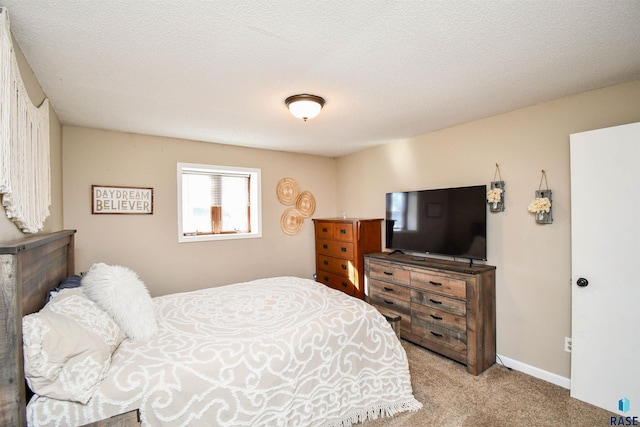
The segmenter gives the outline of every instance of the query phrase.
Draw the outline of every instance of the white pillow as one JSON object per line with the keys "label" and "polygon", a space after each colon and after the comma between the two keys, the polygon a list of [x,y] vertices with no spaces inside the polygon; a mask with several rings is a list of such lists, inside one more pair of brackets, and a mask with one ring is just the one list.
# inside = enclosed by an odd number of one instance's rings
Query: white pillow
{"label": "white pillow", "polygon": [[158,329],[156,318],[155,305],[145,285],[134,271],[122,266],[112,266],[102,263],[95,263],[83,277],[81,288],[86,295],[111,316],[127,337],[136,340],[147,340],[156,335]]}
{"label": "white pillow", "polygon": [[25,379],[34,393],[60,400],[68,400],[86,403],[91,398],[110,367],[111,355],[119,345],[124,337],[116,323],[102,310],[78,289],[67,289],[53,294],[51,300],[40,311],[22,318]]}

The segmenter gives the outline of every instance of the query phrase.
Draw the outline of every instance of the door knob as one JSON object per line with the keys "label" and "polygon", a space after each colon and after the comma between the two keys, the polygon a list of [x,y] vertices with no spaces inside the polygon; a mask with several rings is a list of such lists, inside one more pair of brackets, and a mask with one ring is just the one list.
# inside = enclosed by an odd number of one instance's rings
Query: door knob
{"label": "door knob", "polygon": [[579,287],[584,287],[588,286],[589,283],[587,279],[583,278],[579,278],[576,283]]}

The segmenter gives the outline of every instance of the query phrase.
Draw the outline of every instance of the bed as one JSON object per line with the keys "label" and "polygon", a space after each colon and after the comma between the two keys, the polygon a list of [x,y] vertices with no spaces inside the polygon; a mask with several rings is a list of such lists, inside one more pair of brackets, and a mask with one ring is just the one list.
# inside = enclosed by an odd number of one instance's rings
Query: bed
{"label": "bed", "polygon": [[138,409],[142,425],[155,426],[244,426],[268,425],[281,426],[348,426],[358,422],[418,409],[422,406],[413,396],[406,355],[396,335],[383,316],[366,303],[308,279],[292,277],[267,278],[254,281],[153,298],[157,319],[157,333],[149,340],[123,339],[111,355],[109,369],[87,402],[83,403],[36,395],[29,399],[24,379],[21,320],[24,315],[37,312],[44,306],[47,292],[73,273],[73,231],[63,231],[9,244],[0,250],[0,260],[4,283],[2,291],[3,323],[8,344],[1,349],[1,425],[47,425],[82,425]]}

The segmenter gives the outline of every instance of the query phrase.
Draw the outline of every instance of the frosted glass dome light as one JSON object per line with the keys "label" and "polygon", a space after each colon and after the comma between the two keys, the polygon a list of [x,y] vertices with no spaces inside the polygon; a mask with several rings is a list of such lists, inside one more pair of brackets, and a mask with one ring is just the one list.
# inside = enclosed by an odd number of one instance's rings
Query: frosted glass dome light
{"label": "frosted glass dome light", "polygon": [[288,97],[285,101],[285,103],[289,109],[292,115],[305,121],[318,115],[324,105],[325,100],[319,96],[306,94],[300,94]]}

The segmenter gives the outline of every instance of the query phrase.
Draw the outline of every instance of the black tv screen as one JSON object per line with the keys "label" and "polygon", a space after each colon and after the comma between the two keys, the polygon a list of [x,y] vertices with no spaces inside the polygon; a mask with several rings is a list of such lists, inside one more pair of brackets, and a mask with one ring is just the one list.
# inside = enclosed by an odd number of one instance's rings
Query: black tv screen
{"label": "black tv screen", "polygon": [[386,249],[435,254],[470,259],[487,260],[486,247],[486,185],[476,186],[386,193]]}

